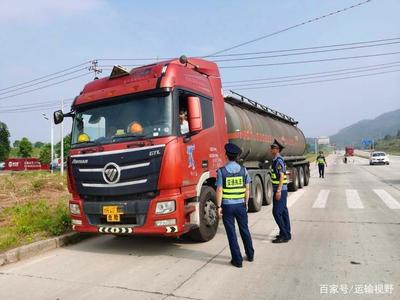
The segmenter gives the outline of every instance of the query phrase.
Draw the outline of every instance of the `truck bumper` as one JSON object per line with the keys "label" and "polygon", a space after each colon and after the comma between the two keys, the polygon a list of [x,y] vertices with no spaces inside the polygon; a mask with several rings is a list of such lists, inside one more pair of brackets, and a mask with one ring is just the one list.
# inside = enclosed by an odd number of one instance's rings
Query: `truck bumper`
{"label": "truck bumper", "polygon": [[[91,224],[84,210],[84,201],[78,197],[70,200],[70,204],[75,204],[79,206],[80,210],[80,214],[71,214],[72,230],[79,232],[83,232],[105,234],[140,235],[148,235],[161,236],[178,237],[188,232],[191,227],[188,223],[190,219],[190,214],[194,212],[195,208],[194,206],[185,206],[184,200],[181,194],[166,194],[164,193],[151,200],[146,215],[144,224],[140,225],[134,224],[122,224],[105,222],[101,224]],[[175,200],[175,211],[167,214],[156,214],[156,207],[158,202],[170,201]],[[170,220],[169,224],[165,226],[157,226],[155,221],[165,221]],[[120,204],[107,202],[107,205]]]}

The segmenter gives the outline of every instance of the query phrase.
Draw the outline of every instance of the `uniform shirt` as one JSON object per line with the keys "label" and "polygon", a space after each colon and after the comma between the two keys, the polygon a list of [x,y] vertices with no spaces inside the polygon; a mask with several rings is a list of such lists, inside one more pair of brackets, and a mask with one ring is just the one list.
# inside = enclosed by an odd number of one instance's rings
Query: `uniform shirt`
{"label": "uniform shirt", "polygon": [[[286,172],[286,167],[283,159],[281,155],[279,154],[277,154],[273,159],[273,165],[275,165],[274,171],[277,176],[278,180],[280,179],[281,173],[285,174]],[[284,191],[287,190],[287,184],[283,184],[282,186],[282,190]],[[273,189],[275,192],[278,188],[278,185],[273,185]]]}
{"label": "uniform shirt", "polygon": [[[316,159],[318,164],[322,164],[326,164],[326,160],[324,155],[318,155]],[[323,162],[320,163],[319,160],[319,159],[323,159]]]}
{"label": "uniform shirt", "polygon": [[[226,170],[230,173],[234,174],[239,172],[241,168],[241,167],[238,163],[233,161],[229,161],[225,166]],[[223,185],[223,181],[222,174],[220,170],[217,171],[217,175],[216,186],[218,187],[222,187]],[[223,203],[226,204],[235,204],[243,202],[243,200],[241,199],[223,199]],[[251,183],[251,179],[248,173],[247,169],[245,169],[245,184],[249,184]]]}

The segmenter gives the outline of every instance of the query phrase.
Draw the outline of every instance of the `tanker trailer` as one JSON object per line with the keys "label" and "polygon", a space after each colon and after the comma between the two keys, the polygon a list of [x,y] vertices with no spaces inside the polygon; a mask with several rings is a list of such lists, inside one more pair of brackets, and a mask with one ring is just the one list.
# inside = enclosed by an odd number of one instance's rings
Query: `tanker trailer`
{"label": "tanker trailer", "polygon": [[237,145],[243,150],[240,159],[243,165],[247,168],[252,179],[251,192],[251,197],[249,203],[249,211],[259,211],[262,205],[271,204],[273,196],[272,185],[270,177],[271,172],[272,158],[270,151],[270,146],[276,138],[281,143],[286,147],[281,153],[287,166],[288,186],[289,191],[294,191],[308,185],[310,176],[309,163],[304,155],[306,144],[305,136],[297,126],[297,122],[292,118],[282,113],[276,111],[232,91],[231,94],[224,97],[225,103],[225,111],[229,141]]}

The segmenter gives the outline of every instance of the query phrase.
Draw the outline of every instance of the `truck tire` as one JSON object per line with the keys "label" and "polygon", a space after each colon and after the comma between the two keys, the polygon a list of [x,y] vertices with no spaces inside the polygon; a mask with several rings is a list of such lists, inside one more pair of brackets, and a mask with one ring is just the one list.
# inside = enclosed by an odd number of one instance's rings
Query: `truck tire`
{"label": "truck tire", "polygon": [[191,239],[197,242],[206,242],[210,240],[214,237],[216,233],[218,228],[219,218],[217,211],[216,196],[215,190],[208,186],[203,186],[200,193],[199,200],[199,210],[200,226],[197,228],[189,232],[188,235]]}
{"label": "truck tire", "polygon": [[304,173],[305,175],[304,180],[305,178],[304,182],[304,186],[308,186],[309,185],[310,177],[310,172],[309,167],[308,165],[304,165]]}
{"label": "truck tire", "polygon": [[297,167],[296,169],[295,167],[291,169],[292,174],[291,178],[292,180],[288,185],[288,189],[289,191],[294,192],[298,190],[298,176]]}
{"label": "truck tire", "polygon": [[268,174],[265,178],[264,193],[263,205],[269,205],[272,203],[273,195],[273,187],[272,182],[269,175]]}
{"label": "truck tire", "polygon": [[304,168],[301,166],[297,168],[298,176],[298,186],[300,189],[304,187],[305,183],[305,175]]}
{"label": "truck tire", "polygon": [[263,203],[264,195],[264,191],[263,187],[262,182],[259,176],[257,176],[259,175],[255,176],[253,181],[251,184],[251,196],[253,196],[249,199],[248,208],[249,212],[256,212],[260,211]]}

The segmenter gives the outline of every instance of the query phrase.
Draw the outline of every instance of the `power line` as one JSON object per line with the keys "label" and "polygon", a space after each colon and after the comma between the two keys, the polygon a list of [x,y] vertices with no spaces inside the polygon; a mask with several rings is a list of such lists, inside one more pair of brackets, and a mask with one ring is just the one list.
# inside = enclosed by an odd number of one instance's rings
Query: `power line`
{"label": "power line", "polygon": [[[377,46],[395,44],[400,43],[400,38],[387,38],[385,39],[372,40],[366,41],[362,41],[347,43],[333,44],[329,45],[315,46],[299,48],[283,49],[264,51],[227,54],[208,56],[217,58],[220,57],[228,57],[243,56],[264,54],[277,53],[281,53],[298,51],[311,50],[331,48],[340,47],[361,45],[372,44],[361,47],[356,47],[342,48],[329,51],[338,51],[350,49],[354,49],[368,47],[373,47]],[[169,60],[174,59],[174,57],[162,57],[164,58],[156,57],[152,58],[148,57],[146,58],[98,58],[97,61],[146,61]],[[202,57],[200,56],[192,56],[195,57]],[[382,44],[375,44],[380,43]]]}
{"label": "power line", "polygon": [[[55,109],[60,107],[60,104],[56,105],[55,104],[51,106],[47,105],[38,105],[29,107],[21,108],[10,109],[0,110],[0,113],[7,113],[28,112],[39,111],[44,109],[48,110],[49,109]],[[67,105],[72,104],[72,101],[68,101],[68,102],[63,103]],[[57,100],[55,101],[52,102],[58,102],[61,100]]]}
{"label": "power line", "polygon": [[73,74],[80,72],[87,69],[86,67],[84,68],[78,69],[64,74],[60,75],[44,80],[40,81],[27,85],[4,92],[0,93],[0,95],[3,95],[11,93],[17,91],[21,90],[34,86],[39,85],[46,82],[52,81],[58,78],[59,78]]}
{"label": "power line", "polygon": [[257,67],[270,66],[285,65],[298,64],[311,63],[329,61],[347,60],[351,59],[355,59],[371,57],[385,56],[392,55],[400,54],[400,52],[390,52],[386,53],[381,53],[362,55],[355,56],[339,57],[321,59],[311,60],[294,61],[288,62],[267,63],[261,64],[237,65],[225,66],[221,66],[218,68],[223,69],[227,69],[246,68]]}
{"label": "power line", "polygon": [[215,55],[229,51],[249,44],[262,40],[269,37],[274,36],[279,34],[290,30],[310,23],[315,22],[320,20],[346,11],[360,6],[372,1],[373,0],[367,0],[336,11],[334,11],[329,13],[300,23],[293,25],[277,31],[267,34],[251,40],[237,44],[233,46],[217,51],[208,55],[203,57],[207,57]]}
{"label": "power line", "polygon": [[[336,72],[325,74],[327,73],[326,71],[324,75],[319,75],[313,76],[312,77],[313,73],[297,75],[288,76],[276,77],[276,79],[280,79],[282,80],[275,81],[271,81],[271,79],[261,81],[253,83],[231,84],[226,86],[229,87],[237,87],[250,86],[262,84],[266,84],[284,82],[303,80],[307,79],[320,78],[336,76],[341,75],[359,73],[368,72],[376,70],[386,69],[400,66],[400,61],[398,64],[394,65],[385,66],[365,69],[357,70],[342,72]],[[292,78],[293,79],[288,79],[288,78]]]}
{"label": "power line", "polygon": [[260,59],[270,58],[283,57],[292,56],[303,55],[320,53],[333,52],[338,51],[351,50],[365,48],[375,47],[388,45],[399,44],[400,40],[395,42],[391,42],[378,44],[369,45],[355,46],[342,48],[334,49],[317,50],[293,53],[280,54],[264,56],[255,56],[242,58],[238,58],[220,59],[214,60],[214,62],[220,62],[239,61],[251,60]]}
{"label": "power line", "polygon": [[[32,103],[26,103],[17,105],[9,106],[11,105],[4,106],[0,106],[0,110],[3,109],[12,109],[27,108],[31,107],[44,106],[53,104],[58,103],[61,101],[59,100],[49,100],[47,101],[43,101]],[[75,99],[73,98],[67,98],[69,99],[64,99],[65,102],[71,102]]]}
{"label": "power line", "polygon": [[344,80],[363,77],[373,76],[392,73],[399,72],[400,72],[399,68],[398,70],[396,70],[381,72],[352,76],[330,79],[313,81],[296,83],[285,84],[277,85],[261,85],[257,87],[248,87],[236,89],[237,90],[251,90],[269,88],[281,87],[294,86],[304,85],[311,84],[326,82],[336,81],[340,80]]}
{"label": "power line", "polygon": [[63,73],[77,68],[87,64],[91,61],[86,61],[86,62],[70,67],[53,73],[36,78],[25,82],[20,83],[15,85],[0,89],[0,91],[2,91],[10,89],[24,85],[40,80],[46,78]]}
{"label": "power line", "polygon": [[0,101],[1,100],[14,97],[25,94],[42,89],[56,85],[72,80],[91,74],[91,72],[87,72],[89,73],[86,73],[73,77],[60,81],[53,83],[40,87],[22,92],[6,96],[2,97],[0,97]]}
{"label": "power line", "polygon": [[356,70],[375,67],[384,66],[395,65],[400,63],[400,61],[394,61],[394,62],[379,64],[355,67],[351,68],[346,68],[327,71],[303,74],[284,76],[275,77],[261,78],[243,80],[225,81],[224,80],[224,84],[236,83],[253,82],[270,80],[287,78],[300,77],[310,75],[315,75],[331,73],[346,71]]}
{"label": "power line", "polygon": [[337,47],[350,46],[367,44],[385,42],[399,40],[400,38],[387,38],[385,39],[371,40],[367,41],[363,41],[347,43],[335,44],[319,46],[315,46],[299,48],[283,49],[265,51],[253,52],[247,52],[218,55],[210,56],[211,57],[226,57],[239,56],[254,55],[263,54],[276,53],[289,52],[298,51],[311,50],[328,48]]}

